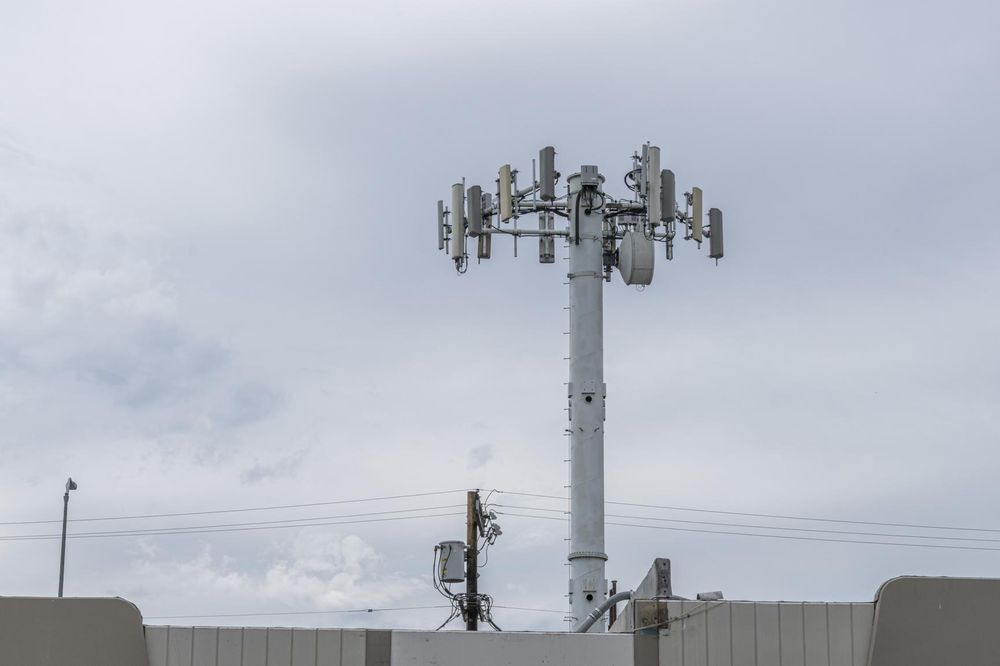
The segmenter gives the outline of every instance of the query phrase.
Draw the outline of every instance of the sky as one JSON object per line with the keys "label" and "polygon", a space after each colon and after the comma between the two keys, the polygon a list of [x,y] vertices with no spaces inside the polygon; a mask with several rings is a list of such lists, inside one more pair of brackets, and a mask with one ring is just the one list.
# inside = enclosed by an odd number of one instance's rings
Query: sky
{"label": "sky", "polygon": [[[436,251],[435,205],[458,179],[491,184],[503,162],[527,172],[540,147],[553,144],[562,173],[597,163],[616,197],[633,151],[651,140],[683,190],[697,184],[726,216],[726,257],[717,265],[690,243],[679,243],[672,263],[658,258],[653,284],[641,292],[615,276],[605,289],[606,485],[608,500],[692,509],[980,529],[976,532],[798,521],[616,505],[607,530],[608,574],[623,589],[637,584],[655,557],[671,557],[677,595],[720,589],[729,599],[863,601],[896,574],[1000,577],[997,469],[1000,464],[1000,263],[996,184],[1000,179],[1000,5],[990,2],[735,1],[413,2],[0,2],[0,584],[2,595],[54,595],[58,577],[59,539],[2,538],[59,534],[64,480],[72,476],[65,594],[127,597],[151,623],[435,628],[447,609],[350,613],[348,609],[441,606],[430,580],[434,543],[464,537],[464,489],[492,490],[497,511],[560,518],[563,501],[512,494],[566,495],[564,261],[539,265],[533,244],[494,238],[493,258],[457,277],[450,259]],[[494,617],[503,628],[560,629],[566,607],[566,525],[560,521],[500,515],[502,531],[479,581],[498,607]],[[266,529],[163,535],[72,536],[81,533],[249,523]],[[906,547],[656,529],[648,526],[946,546]],[[301,505],[311,507],[100,521],[81,519]],[[761,530],[760,525],[835,530],[851,534]],[[402,495],[416,496],[336,505],[329,502]]]}

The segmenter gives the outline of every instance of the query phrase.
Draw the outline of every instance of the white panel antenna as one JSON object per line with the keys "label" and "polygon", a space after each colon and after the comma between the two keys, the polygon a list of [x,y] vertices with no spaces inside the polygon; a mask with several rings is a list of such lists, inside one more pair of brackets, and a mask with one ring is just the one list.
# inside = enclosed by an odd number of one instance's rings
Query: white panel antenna
{"label": "white panel antenna", "polygon": [[512,182],[512,173],[510,165],[507,164],[500,167],[498,180],[499,184],[499,190],[498,194],[499,198],[500,220],[504,222],[508,221],[513,215]]}
{"label": "white panel antenna", "polygon": [[691,238],[700,243],[703,239],[703,220],[702,203],[703,195],[702,190],[698,187],[693,187],[691,193]]}
{"label": "white panel antenna", "polygon": [[467,198],[467,212],[468,232],[469,236],[476,238],[482,233],[483,225],[482,190],[480,186],[474,185],[468,189]]}
{"label": "white panel antenna", "polygon": [[648,180],[647,189],[647,207],[649,224],[653,227],[659,225],[661,218],[662,203],[661,198],[660,159],[660,148],[655,146],[650,146],[648,149],[647,167],[646,174]]}
{"label": "white panel antenna", "polygon": [[452,184],[451,221],[452,232],[451,235],[451,255],[452,259],[459,260],[464,258],[465,254],[465,225],[464,214],[465,204],[464,200],[465,196],[464,187],[462,183]]}
{"label": "white panel antenna", "polygon": [[674,218],[676,210],[676,186],[674,173],[670,170],[663,170],[660,175],[661,185],[661,219],[668,222]]}
{"label": "white panel antenna", "polygon": [[721,210],[717,208],[711,208],[709,211],[709,226],[708,233],[710,240],[710,248],[709,257],[717,260],[724,256],[723,237],[723,214]]}
{"label": "white panel antenna", "polygon": [[640,197],[645,197],[647,193],[648,167],[648,151],[649,145],[647,143],[642,145],[640,161],[639,169],[640,167],[639,188]]}
{"label": "white panel antenna", "polygon": [[548,146],[540,150],[538,166],[539,166],[539,198],[544,201],[551,201],[556,198],[555,191],[555,184],[556,174],[554,160],[555,154],[555,150],[553,146]]}
{"label": "white panel antenna", "polygon": [[438,249],[443,250],[445,246],[445,231],[444,208],[444,204],[443,200],[438,200],[437,205],[437,219],[438,241]]}

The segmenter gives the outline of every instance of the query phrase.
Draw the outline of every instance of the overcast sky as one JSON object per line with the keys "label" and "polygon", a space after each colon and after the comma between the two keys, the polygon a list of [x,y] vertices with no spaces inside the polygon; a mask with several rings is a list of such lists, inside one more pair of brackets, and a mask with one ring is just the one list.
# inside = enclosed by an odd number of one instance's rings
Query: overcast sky
{"label": "overcast sky", "polygon": [[[472,2],[6,2],[0,14],[0,522],[59,520],[66,476],[76,479],[71,519],[298,504],[478,487],[554,495],[565,494],[566,264],[538,265],[535,244],[494,239],[494,258],[460,277],[435,246],[435,203],[457,179],[491,184],[501,162],[527,170],[539,147],[554,144],[562,173],[597,163],[616,197],[632,153],[647,139],[663,148],[663,165],[727,213],[727,257],[717,266],[689,242],[678,245],[673,263],[658,261],[653,285],[641,292],[615,278],[605,291],[608,499],[674,507],[999,529],[1000,404],[1000,223],[996,193],[1000,175],[1000,6],[993,2],[868,1]],[[189,535],[71,539],[68,546],[67,595],[123,595],[149,617],[437,605],[429,577],[434,543],[465,536],[463,516]],[[869,600],[881,582],[897,574],[1000,576],[1000,534],[797,522],[618,506],[608,513],[676,519],[995,540],[918,542],[995,550],[938,549],[830,543],[608,526],[608,577],[636,585],[655,556],[671,557],[677,594],[721,589],[729,599]],[[500,605],[564,610],[566,583],[564,523],[507,516],[479,585]],[[322,517],[461,505],[462,493],[275,511],[70,524],[70,533]],[[56,592],[59,540],[0,540],[0,595],[50,595]],[[435,627],[445,610],[415,612],[168,620],[175,623]],[[495,615],[503,628],[559,628],[561,614],[502,610]],[[53,524],[0,525],[2,535],[58,534]],[[494,494],[501,504],[558,509],[560,501]],[[826,534],[830,538],[887,541],[885,537]],[[687,524],[696,530],[761,531]]]}

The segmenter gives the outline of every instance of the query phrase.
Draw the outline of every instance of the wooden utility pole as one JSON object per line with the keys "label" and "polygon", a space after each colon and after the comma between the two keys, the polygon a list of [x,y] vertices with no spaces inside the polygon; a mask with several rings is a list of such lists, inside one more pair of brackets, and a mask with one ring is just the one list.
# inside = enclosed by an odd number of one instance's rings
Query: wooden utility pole
{"label": "wooden utility pole", "polygon": [[479,496],[478,490],[467,492],[467,529],[466,572],[467,616],[467,631],[477,631],[479,611],[477,593],[478,595],[478,574]]}

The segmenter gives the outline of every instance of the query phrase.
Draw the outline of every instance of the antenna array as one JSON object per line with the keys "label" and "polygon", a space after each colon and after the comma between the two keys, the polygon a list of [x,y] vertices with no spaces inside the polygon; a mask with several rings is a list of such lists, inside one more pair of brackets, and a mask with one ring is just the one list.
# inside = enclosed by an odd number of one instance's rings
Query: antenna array
{"label": "antenna array", "polygon": [[[499,167],[494,194],[484,192],[480,185],[473,185],[466,190],[463,182],[452,185],[451,207],[438,200],[438,249],[449,252],[459,273],[465,273],[470,258],[466,238],[477,238],[476,259],[483,260],[491,257],[491,243],[488,239],[494,234],[539,237],[539,262],[555,263],[555,237],[569,238],[575,243],[574,228],[555,229],[555,217],[572,218],[569,190],[556,197],[556,184],[561,176],[555,168],[555,149],[551,146],[541,149],[537,163],[538,172],[530,186],[519,190],[517,186],[518,171],[507,164]],[[699,248],[706,237],[710,242],[709,257],[717,260],[723,257],[723,233],[722,210],[710,208],[707,225],[704,219],[702,189],[696,186],[684,193],[684,209],[678,207],[674,172],[660,167],[661,149],[646,143],[632,157],[632,169],[625,173],[624,182],[631,194],[630,198],[612,199],[602,193],[595,202],[602,219],[604,279],[610,281],[613,268],[621,268],[621,243],[631,236],[629,247],[662,243],[665,247],[665,258],[671,261],[678,227],[683,229],[682,239],[695,241]],[[650,265],[638,274],[630,269],[621,273],[626,284],[649,285],[654,267]],[[531,214],[538,215],[538,230],[518,227],[519,218]],[[587,188],[600,188],[592,178]],[[641,255],[653,257],[645,248]]]}

